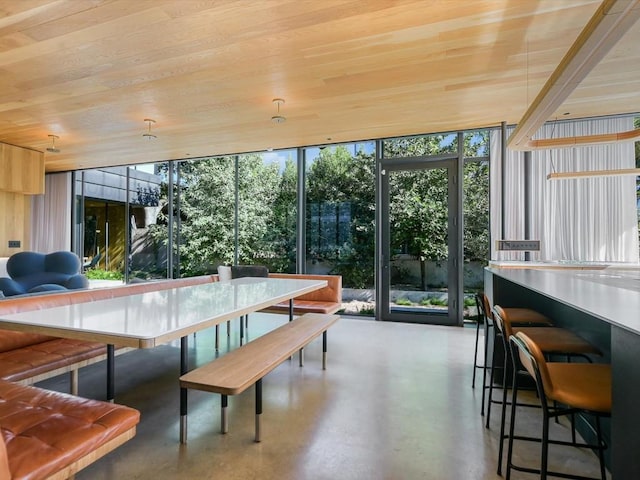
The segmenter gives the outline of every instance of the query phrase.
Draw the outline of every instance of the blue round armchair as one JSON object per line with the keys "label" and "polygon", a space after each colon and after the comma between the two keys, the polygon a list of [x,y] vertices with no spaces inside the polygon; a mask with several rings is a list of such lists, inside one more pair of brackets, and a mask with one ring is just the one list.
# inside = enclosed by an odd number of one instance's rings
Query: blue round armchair
{"label": "blue round armchair", "polygon": [[20,252],[13,255],[8,259],[6,266],[7,272],[11,278],[4,277],[0,278],[0,291],[6,296],[18,295],[59,290],[88,288],[88,279],[80,273],[80,260],[73,252],[65,251],[60,251],[48,254],[33,252]]}

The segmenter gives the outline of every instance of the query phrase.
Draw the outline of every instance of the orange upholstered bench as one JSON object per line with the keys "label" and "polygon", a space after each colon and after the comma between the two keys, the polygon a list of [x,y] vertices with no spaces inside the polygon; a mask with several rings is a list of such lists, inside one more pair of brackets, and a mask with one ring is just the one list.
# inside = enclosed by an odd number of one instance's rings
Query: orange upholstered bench
{"label": "orange upholstered bench", "polygon": [[[307,313],[334,314],[342,308],[342,277],[338,275],[289,274],[273,273],[269,273],[269,278],[309,279],[318,280],[326,280],[328,284],[327,287],[296,297],[293,302],[294,315],[301,315]],[[285,313],[289,312],[289,302],[283,302],[267,308],[263,311],[271,313]]]}
{"label": "orange upholstered bench", "polygon": [[90,400],[28,386],[0,381],[0,479],[27,479],[31,480],[50,479],[65,479],[73,476],[76,472],[92,463],[134,436],[141,416],[137,410],[125,406],[94,400]]}

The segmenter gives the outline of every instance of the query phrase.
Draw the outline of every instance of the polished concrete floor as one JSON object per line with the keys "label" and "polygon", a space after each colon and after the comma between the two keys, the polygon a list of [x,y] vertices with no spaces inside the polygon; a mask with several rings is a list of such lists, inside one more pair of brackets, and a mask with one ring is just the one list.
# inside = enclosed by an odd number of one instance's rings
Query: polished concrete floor
{"label": "polished concrete floor", "polygon": [[[254,443],[254,388],[229,400],[230,433],[220,434],[220,395],[189,391],[188,444],[180,445],[178,397],[179,348],[176,344],[128,353],[116,359],[116,401],[139,409],[142,415],[137,437],[78,474],[77,479],[312,479],[496,479],[499,418],[499,407],[492,414],[491,428],[486,430],[480,412],[482,388],[471,389],[472,363],[475,329],[381,322],[358,318],[342,318],[328,333],[328,370],[321,370],[321,342],[317,340],[306,349],[305,366],[300,368],[296,359],[281,365],[264,379],[263,396],[262,443]],[[590,451],[552,446],[551,466],[598,476],[597,459]],[[104,364],[85,368],[80,375],[80,395],[104,399]],[[190,338],[190,362],[199,366],[213,359],[213,329]],[[255,314],[250,317],[249,336],[254,338],[287,320],[282,316]],[[517,450],[517,461],[536,467],[540,447],[527,443]],[[521,432],[538,433],[539,410],[523,409]],[[228,341],[224,326],[220,355],[239,345],[238,322],[234,321]],[[55,378],[39,385],[66,391],[66,378]],[[567,428],[563,425],[553,426],[554,433],[566,436]],[[536,477],[515,472],[513,480]]]}

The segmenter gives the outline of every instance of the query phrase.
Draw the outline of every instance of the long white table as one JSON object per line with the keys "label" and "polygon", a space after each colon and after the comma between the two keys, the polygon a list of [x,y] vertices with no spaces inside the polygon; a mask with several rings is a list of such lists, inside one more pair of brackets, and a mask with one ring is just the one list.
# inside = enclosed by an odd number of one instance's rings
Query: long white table
{"label": "long white table", "polygon": [[[294,298],[327,286],[326,280],[255,278],[248,277],[231,280],[149,292],[141,294],[0,316],[0,328],[103,343],[107,344],[107,397],[111,402],[115,395],[115,377],[114,358],[115,346],[142,348],[151,348],[181,338],[181,375],[188,372],[188,335],[224,322]],[[187,390],[181,389],[180,409],[181,413],[181,442],[185,438]]]}

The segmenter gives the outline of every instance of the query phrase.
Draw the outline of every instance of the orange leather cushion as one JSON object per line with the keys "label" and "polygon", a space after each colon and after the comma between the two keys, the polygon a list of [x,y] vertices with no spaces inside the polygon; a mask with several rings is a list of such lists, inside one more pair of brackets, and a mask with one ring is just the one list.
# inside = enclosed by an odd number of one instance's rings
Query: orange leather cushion
{"label": "orange leather cushion", "polygon": [[0,417],[1,433],[5,440],[10,471],[14,479],[24,478],[37,479],[45,478],[88,454],[103,444],[137,425],[141,416],[138,411],[125,406],[81,398],[37,388],[18,385],[8,382],[0,381]]}

